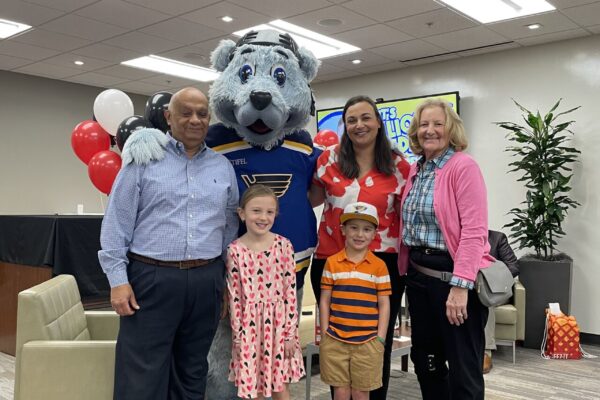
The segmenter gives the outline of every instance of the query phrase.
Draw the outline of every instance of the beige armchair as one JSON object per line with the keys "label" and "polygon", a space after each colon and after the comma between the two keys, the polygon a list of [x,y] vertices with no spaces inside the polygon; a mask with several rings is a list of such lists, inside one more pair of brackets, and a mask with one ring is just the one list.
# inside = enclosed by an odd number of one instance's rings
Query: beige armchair
{"label": "beige armchair", "polygon": [[115,346],[119,325],[119,318],[116,313],[107,311],[84,312],[75,278],[70,275],[60,275],[52,279],[19,293],[18,299],[15,378],[14,400],[99,400],[104,399],[109,400],[113,398]]}
{"label": "beige armchair", "polygon": [[517,340],[524,340],[525,334],[525,287],[517,280],[513,287],[514,294],[511,303],[500,306],[495,308],[495,316],[496,320],[495,331],[495,335],[496,345],[512,346],[513,354],[513,363],[515,363],[515,346]]}

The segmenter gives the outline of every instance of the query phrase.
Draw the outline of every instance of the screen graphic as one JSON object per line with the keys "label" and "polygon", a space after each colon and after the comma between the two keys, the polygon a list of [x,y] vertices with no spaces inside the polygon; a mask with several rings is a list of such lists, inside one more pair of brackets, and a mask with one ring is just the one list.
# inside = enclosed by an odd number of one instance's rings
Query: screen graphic
{"label": "screen graphic", "polygon": [[[423,96],[379,102],[377,106],[386,129],[387,134],[393,146],[397,147],[406,156],[408,161],[412,163],[418,158],[409,149],[407,136],[409,127],[416,108],[423,100],[430,98],[440,98],[449,102],[455,111],[459,112],[459,101],[460,97],[458,92],[448,92]],[[317,110],[317,131],[328,129],[338,133],[338,136],[342,136],[344,129],[342,118],[342,113],[343,107]]]}

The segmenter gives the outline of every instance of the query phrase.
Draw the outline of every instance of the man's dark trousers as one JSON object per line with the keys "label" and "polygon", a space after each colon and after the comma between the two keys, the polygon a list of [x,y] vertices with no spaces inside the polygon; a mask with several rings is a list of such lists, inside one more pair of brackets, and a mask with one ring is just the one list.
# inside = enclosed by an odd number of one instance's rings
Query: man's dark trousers
{"label": "man's dark trousers", "polygon": [[203,400],[208,369],[207,357],[218,323],[224,287],[224,263],[220,258],[207,265],[187,270],[151,265],[133,260],[128,267],[128,277],[140,308],[133,316],[121,317],[120,328],[116,349],[114,400],[145,400],[149,399],[192,400]]}

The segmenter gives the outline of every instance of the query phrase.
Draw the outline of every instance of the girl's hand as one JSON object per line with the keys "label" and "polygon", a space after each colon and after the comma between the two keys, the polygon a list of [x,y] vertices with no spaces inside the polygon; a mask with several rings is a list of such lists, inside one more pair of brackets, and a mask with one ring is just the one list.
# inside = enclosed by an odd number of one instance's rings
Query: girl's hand
{"label": "girl's hand", "polygon": [[285,340],[284,345],[284,355],[286,359],[291,359],[294,355],[295,350],[294,348],[294,344],[292,340]]}
{"label": "girl's hand", "polygon": [[453,286],[450,290],[446,303],[446,314],[449,321],[451,325],[461,326],[465,321],[468,317],[467,312],[468,290],[469,289]]}

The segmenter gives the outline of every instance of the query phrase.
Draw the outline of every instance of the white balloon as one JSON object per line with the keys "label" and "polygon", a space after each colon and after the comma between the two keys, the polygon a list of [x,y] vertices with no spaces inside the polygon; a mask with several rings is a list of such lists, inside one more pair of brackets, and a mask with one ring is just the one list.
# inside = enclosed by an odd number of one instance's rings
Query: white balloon
{"label": "white balloon", "polygon": [[122,91],[115,89],[107,89],[99,94],[95,99],[93,109],[95,118],[105,131],[114,137],[117,133],[117,131],[120,124],[124,119],[133,115],[134,113],[134,108],[131,99]]}

